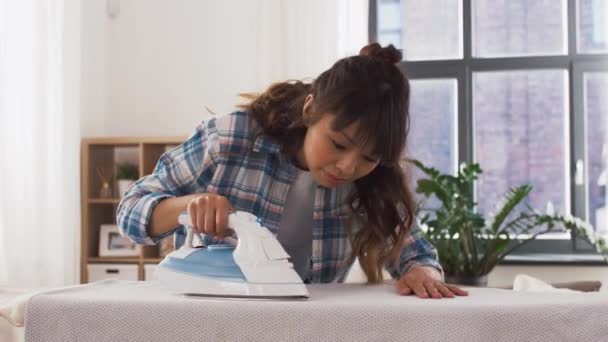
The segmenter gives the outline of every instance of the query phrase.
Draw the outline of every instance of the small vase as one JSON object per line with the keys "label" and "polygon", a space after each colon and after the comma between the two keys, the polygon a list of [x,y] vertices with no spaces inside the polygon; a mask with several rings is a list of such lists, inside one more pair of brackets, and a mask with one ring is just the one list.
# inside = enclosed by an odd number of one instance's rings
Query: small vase
{"label": "small vase", "polygon": [[111,198],[112,196],[112,190],[108,182],[103,182],[99,193],[99,197],[104,199]]}
{"label": "small vase", "polygon": [[122,198],[128,190],[134,183],[134,181],[132,180],[126,180],[122,179],[117,181],[118,185],[119,196]]}
{"label": "small vase", "polygon": [[487,286],[488,279],[487,275],[480,276],[466,275],[453,275],[445,274],[445,282],[451,284],[468,286],[485,287]]}

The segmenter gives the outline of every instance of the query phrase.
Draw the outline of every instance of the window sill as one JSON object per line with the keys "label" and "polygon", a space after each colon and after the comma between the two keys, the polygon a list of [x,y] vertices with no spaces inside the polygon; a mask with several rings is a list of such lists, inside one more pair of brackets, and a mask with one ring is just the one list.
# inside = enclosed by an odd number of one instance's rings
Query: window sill
{"label": "window sill", "polygon": [[529,253],[527,254],[515,254],[507,256],[504,260],[499,263],[499,265],[557,265],[574,266],[578,265],[593,266],[603,266],[608,267],[608,265],[602,256],[595,254],[561,254],[539,253]]}

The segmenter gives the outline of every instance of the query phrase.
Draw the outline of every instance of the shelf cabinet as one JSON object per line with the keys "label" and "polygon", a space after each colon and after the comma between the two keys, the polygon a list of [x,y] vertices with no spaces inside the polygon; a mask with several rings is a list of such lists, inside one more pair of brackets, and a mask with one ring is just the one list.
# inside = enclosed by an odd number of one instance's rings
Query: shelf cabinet
{"label": "shelf cabinet", "polygon": [[[89,270],[110,265],[115,265],[117,269],[131,265],[137,269],[137,280],[145,280],[146,269],[150,270],[156,264],[162,260],[161,245],[166,246],[165,242],[154,246],[142,246],[137,256],[100,256],[100,227],[104,224],[116,224],[116,212],[120,199],[115,177],[118,164],[127,163],[137,165],[140,178],[152,173],[160,157],[163,153],[185,141],[187,137],[98,137],[83,139],[81,143],[81,273],[80,282],[85,284],[91,280],[97,280],[97,276],[89,279]],[[102,177],[110,180],[111,196],[101,191],[103,182]]]}

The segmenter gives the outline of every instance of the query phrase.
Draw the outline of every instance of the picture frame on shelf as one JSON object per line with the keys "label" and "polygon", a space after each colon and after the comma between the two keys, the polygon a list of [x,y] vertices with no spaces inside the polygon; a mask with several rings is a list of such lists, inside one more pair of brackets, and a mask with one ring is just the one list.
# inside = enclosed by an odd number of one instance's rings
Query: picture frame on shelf
{"label": "picture frame on shelf", "polygon": [[113,224],[100,224],[99,255],[101,257],[127,257],[140,255],[141,250],[141,246],[136,244],[129,239],[121,235],[117,225]]}

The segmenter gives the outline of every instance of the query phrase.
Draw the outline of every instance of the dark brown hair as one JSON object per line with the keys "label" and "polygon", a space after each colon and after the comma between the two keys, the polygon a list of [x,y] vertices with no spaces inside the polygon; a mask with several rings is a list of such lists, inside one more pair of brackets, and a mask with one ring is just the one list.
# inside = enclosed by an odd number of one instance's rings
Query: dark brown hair
{"label": "dark brown hair", "polygon": [[[307,95],[313,94],[312,112],[315,122],[325,113],[335,114],[332,130],[341,130],[355,122],[359,123],[356,139],[371,145],[373,154],[380,157],[380,164],[369,174],[355,181],[354,191],[348,199],[353,212],[353,221],[348,226],[348,233],[352,248],[349,263],[357,256],[370,284],[382,281],[382,266],[389,260],[398,265],[400,253],[414,219],[414,201],[408,188],[405,174],[399,163],[403,157],[409,126],[409,82],[396,65],[402,58],[401,52],[391,45],[383,48],[375,42],[362,48],[359,54],[339,60],[310,84],[297,81],[283,82],[272,85],[263,93],[257,96],[243,95],[252,101],[244,107],[262,127],[263,133],[276,139],[283,144],[285,151],[294,155],[302,146],[307,129],[303,115],[303,105]],[[354,230],[352,225],[356,220],[361,229]]]}

